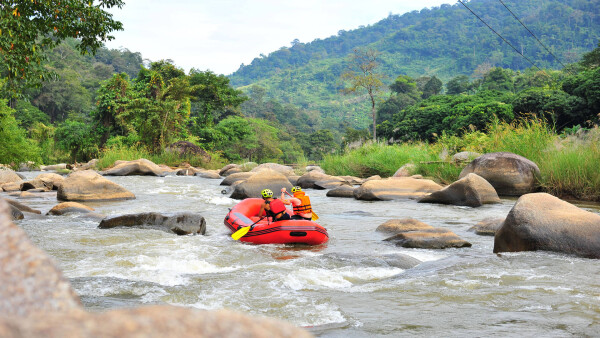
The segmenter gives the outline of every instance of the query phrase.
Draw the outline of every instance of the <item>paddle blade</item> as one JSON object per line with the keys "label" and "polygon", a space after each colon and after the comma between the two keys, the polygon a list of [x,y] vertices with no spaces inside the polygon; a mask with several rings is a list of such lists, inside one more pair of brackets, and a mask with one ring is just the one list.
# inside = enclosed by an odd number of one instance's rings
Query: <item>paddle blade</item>
{"label": "paddle blade", "polygon": [[242,237],[248,233],[251,227],[249,226],[239,229],[230,236],[235,240],[238,240]]}
{"label": "paddle blade", "polygon": [[312,214],[312,218],[310,218],[314,221],[318,220],[319,218],[317,214],[313,211]]}

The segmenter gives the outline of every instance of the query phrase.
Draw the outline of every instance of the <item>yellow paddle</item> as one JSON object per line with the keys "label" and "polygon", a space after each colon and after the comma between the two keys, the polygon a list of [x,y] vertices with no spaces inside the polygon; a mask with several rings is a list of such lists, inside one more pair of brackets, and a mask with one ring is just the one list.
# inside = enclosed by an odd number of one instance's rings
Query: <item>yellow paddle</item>
{"label": "yellow paddle", "polygon": [[[314,221],[318,220],[319,219],[318,215],[313,211],[315,210],[312,210],[312,215],[311,220]],[[295,197],[289,193],[290,192],[285,191],[286,194],[291,197]]]}
{"label": "yellow paddle", "polygon": [[267,216],[264,216],[257,221],[251,225],[246,227],[243,227],[239,229],[230,236],[235,240],[238,240],[245,235],[251,230],[252,230],[255,224],[256,224],[266,217]]}

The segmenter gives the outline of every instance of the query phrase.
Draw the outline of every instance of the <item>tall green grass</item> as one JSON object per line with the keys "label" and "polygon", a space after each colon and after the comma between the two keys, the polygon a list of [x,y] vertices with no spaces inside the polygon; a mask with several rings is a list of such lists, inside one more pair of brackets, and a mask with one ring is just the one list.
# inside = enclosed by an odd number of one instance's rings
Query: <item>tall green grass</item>
{"label": "tall green grass", "polygon": [[379,175],[383,177],[387,177],[392,175],[403,165],[407,163],[422,161],[430,161],[435,159],[428,150],[426,145],[421,143],[410,143],[395,145],[388,145],[381,143],[369,143],[359,148],[348,151],[342,155],[326,155],[319,165],[328,173],[335,175],[348,175],[360,177],[366,177],[374,175]]}
{"label": "tall green grass", "polygon": [[496,121],[490,124],[486,132],[471,130],[460,136],[441,135],[435,143],[409,143],[393,145],[387,145],[380,143],[365,145],[358,149],[348,151],[343,154],[326,156],[320,164],[325,171],[334,175],[350,175],[364,177],[377,174],[383,177],[388,177],[394,174],[396,170],[405,164],[412,163],[416,167],[413,173],[432,178],[441,183],[448,184],[456,180],[466,163],[458,164],[451,161],[450,156],[460,151],[470,151],[479,153],[510,152],[520,155],[536,163],[540,169],[539,184],[542,190],[560,197],[596,201],[600,201],[600,130],[596,127],[582,136],[561,136],[555,133],[552,127],[544,121],[536,119],[528,119],[510,123]]}

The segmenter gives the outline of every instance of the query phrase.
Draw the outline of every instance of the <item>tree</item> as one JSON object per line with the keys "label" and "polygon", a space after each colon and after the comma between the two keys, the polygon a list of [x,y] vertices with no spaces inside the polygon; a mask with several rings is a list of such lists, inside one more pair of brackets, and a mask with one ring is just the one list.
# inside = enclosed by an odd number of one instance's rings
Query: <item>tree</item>
{"label": "tree", "polygon": [[427,81],[423,87],[422,93],[422,99],[426,99],[434,95],[438,95],[441,91],[443,86],[442,82],[437,77],[433,76]]}
{"label": "tree", "polygon": [[229,79],[223,75],[218,75],[210,71],[203,72],[195,69],[191,69],[189,77],[190,86],[194,86],[191,91],[192,109],[192,118],[195,119],[197,124],[201,126],[211,126],[223,119],[229,116],[239,114],[235,111],[247,98],[242,92],[231,87],[229,83]]}
{"label": "tree", "polygon": [[46,58],[45,52],[55,47],[64,39],[70,37],[78,38],[80,42],[77,48],[82,54],[95,52],[106,41],[112,40],[113,36],[107,35],[113,31],[122,29],[122,24],[112,19],[112,15],[104,10],[115,6],[121,8],[125,2],[121,0],[97,0],[98,4],[94,6],[93,1],[77,0],[43,1],[3,0],[0,4],[0,55],[2,59],[0,63],[0,78],[5,78],[0,84],[0,97],[14,97],[20,95],[24,87],[36,86],[50,78],[50,74],[44,67],[43,62]]}
{"label": "tree", "polygon": [[446,93],[449,95],[455,95],[459,94],[466,93],[471,89],[471,84],[470,84],[468,76],[464,75],[460,75],[451,79],[446,85]]}
{"label": "tree", "polygon": [[13,110],[7,106],[7,101],[0,99],[0,163],[17,165],[20,163],[30,160],[39,161],[40,157],[39,150],[31,141],[26,138],[26,130],[20,127],[13,115]]}
{"label": "tree", "polygon": [[378,58],[379,52],[372,50],[364,50],[355,49],[350,61],[350,70],[342,74],[342,79],[350,82],[350,86],[345,89],[345,93],[356,93],[360,91],[366,91],[370,99],[373,125],[373,140],[376,141],[376,98],[379,92],[384,85],[382,81],[384,76],[376,71],[379,65]]}

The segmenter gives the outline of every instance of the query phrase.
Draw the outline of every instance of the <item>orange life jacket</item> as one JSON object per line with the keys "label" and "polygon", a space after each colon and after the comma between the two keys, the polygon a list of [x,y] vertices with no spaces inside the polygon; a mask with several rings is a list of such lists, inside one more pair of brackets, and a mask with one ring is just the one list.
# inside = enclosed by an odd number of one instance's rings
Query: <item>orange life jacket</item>
{"label": "orange life jacket", "polygon": [[294,193],[294,197],[300,200],[302,204],[298,205],[294,205],[293,208],[295,214],[301,214],[312,213],[312,210],[310,200],[308,196],[306,196],[304,192],[300,191]]}

